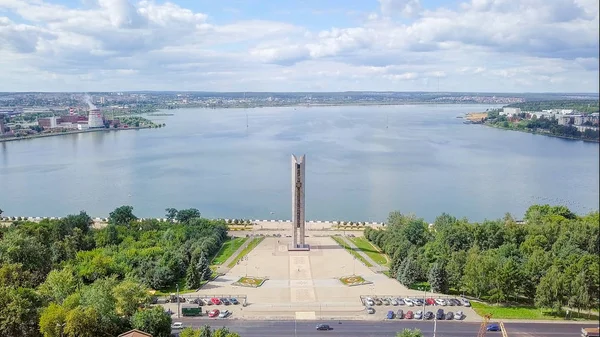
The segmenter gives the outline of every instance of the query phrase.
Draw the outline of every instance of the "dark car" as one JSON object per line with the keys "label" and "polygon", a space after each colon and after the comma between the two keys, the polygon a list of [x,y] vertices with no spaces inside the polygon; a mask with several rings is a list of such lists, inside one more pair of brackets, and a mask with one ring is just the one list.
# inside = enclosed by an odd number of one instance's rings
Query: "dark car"
{"label": "dark car", "polygon": [[452,300],[456,306],[460,306],[463,304],[457,299],[452,299]]}
{"label": "dark car", "polygon": [[439,320],[443,320],[445,318],[444,311],[443,309],[438,309],[436,315],[436,319]]}
{"label": "dark car", "polygon": [[396,317],[399,319],[403,319],[404,317],[404,313],[402,309],[399,309],[397,312]]}
{"label": "dark car", "polygon": [[377,306],[378,304],[378,306],[383,304],[381,300],[377,298],[375,298],[374,301]]}
{"label": "dark car", "polygon": [[495,323],[491,323],[493,324],[488,324],[486,328],[486,331],[499,331],[501,330],[499,325]]}
{"label": "dark car", "polygon": [[386,319],[393,319],[394,317],[394,312],[390,310],[390,312],[389,310],[386,317],[388,318]]}
{"label": "dark car", "polygon": [[453,312],[450,312],[450,311],[446,313],[445,318],[447,320],[452,320],[454,316]]}
{"label": "dark car", "polygon": [[320,324],[316,326],[316,330],[331,330],[330,326],[326,324]]}
{"label": "dark car", "polygon": [[231,304],[227,298],[221,298],[220,301],[225,305],[229,305]]}
{"label": "dark car", "polygon": [[238,300],[235,298],[230,298],[229,300],[232,304],[237,305],[239,304]]}
{"label": "dark car", "polygon": [[428,311],[424,314],[424,318],[425,320],[429,320],[433,319],[434,315],[433,312],[429,311]]}

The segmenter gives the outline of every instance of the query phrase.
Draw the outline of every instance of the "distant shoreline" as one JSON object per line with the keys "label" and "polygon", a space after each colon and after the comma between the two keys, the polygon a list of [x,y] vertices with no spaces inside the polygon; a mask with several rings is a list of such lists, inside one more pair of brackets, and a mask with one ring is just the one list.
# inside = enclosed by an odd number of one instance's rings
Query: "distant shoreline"
{"label": "distant shoreline", "polygon": [[568,140],[573,140],[600,144],[600,140],[586,139],[580,138],[576,138],[564,136],[556,135],[548,133],[536,131],[526,130],[516,130],[511,128],[507,128],[500,126],[487,123],[482,123],[486,126],[504,130],[520,132],[546,136],[551,137],[560,138]]}
{"label": "distant shoreline", "polygon": [[34,135],[22,137],[0,138],[0,143],[15,141],[24,140],[57,136],[61,136],[65,135],[85,133],[99,132],[103,131],[107,132],[129,130],[135,130],[152,128],[149,126],[142,126],[138,127],[120,128],[114,129],[100,128],[96,129],[82,130],[62,132],[43,134]]}

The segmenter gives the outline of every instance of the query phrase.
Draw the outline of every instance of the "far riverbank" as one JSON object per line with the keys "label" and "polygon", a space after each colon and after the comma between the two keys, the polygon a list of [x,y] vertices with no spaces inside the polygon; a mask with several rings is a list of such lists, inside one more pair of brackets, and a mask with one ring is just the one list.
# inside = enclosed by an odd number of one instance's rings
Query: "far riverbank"
{"label": "far riverbank", "polygon": [[121,128],[113,129],[115,128],[109,129],[105,128],[82,130],[72,131],[52,133],[32,135],[23,137],[0,138],[0,143],[7,142],[23,140],[48,137],[59,136],[74,134],[86,133],[99,132],[109,132],[116,131],[131,130],[148,129],[153,127],[151,126],[142,126],[138,127]]}

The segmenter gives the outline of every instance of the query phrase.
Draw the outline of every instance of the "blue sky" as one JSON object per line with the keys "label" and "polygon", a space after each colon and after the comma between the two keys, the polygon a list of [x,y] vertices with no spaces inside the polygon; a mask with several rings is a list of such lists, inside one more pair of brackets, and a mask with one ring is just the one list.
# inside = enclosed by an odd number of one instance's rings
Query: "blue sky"
{"label": "blue sky", "polygon": [[437,82],[443,91],[521,92],[598,92],[598,0],[359,0],[298,0],[294,1],[234,0],[141,0],[0,0],[0,77],[0,91],[103,91],[148,90],[267,91],[335,91],[358,90],[437,91]]}

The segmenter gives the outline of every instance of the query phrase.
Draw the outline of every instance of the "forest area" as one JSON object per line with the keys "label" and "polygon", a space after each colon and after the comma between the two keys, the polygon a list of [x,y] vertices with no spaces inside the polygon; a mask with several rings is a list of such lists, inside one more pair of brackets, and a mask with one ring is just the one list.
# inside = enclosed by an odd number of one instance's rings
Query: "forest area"
{"label": "forest area", "polygon": [[408,287],[420,283],[429,283],[433,292],[463,294],[491,303],[509,306],[530,305],[559,314],[569,307],[578,311],[599,310],[599,226],[600,220],[598,211],[580,217],[563,206],[533,205],[527,210],[523,223],[517,223],[508,213],[503,219],[472,223],[465,219],[458,219],[445,213],[437,217],[431,229],[422,219],[396,212],[390,213],[385,229],[377,230],[366,228],[364,235],[391,257],[390,275]]}

